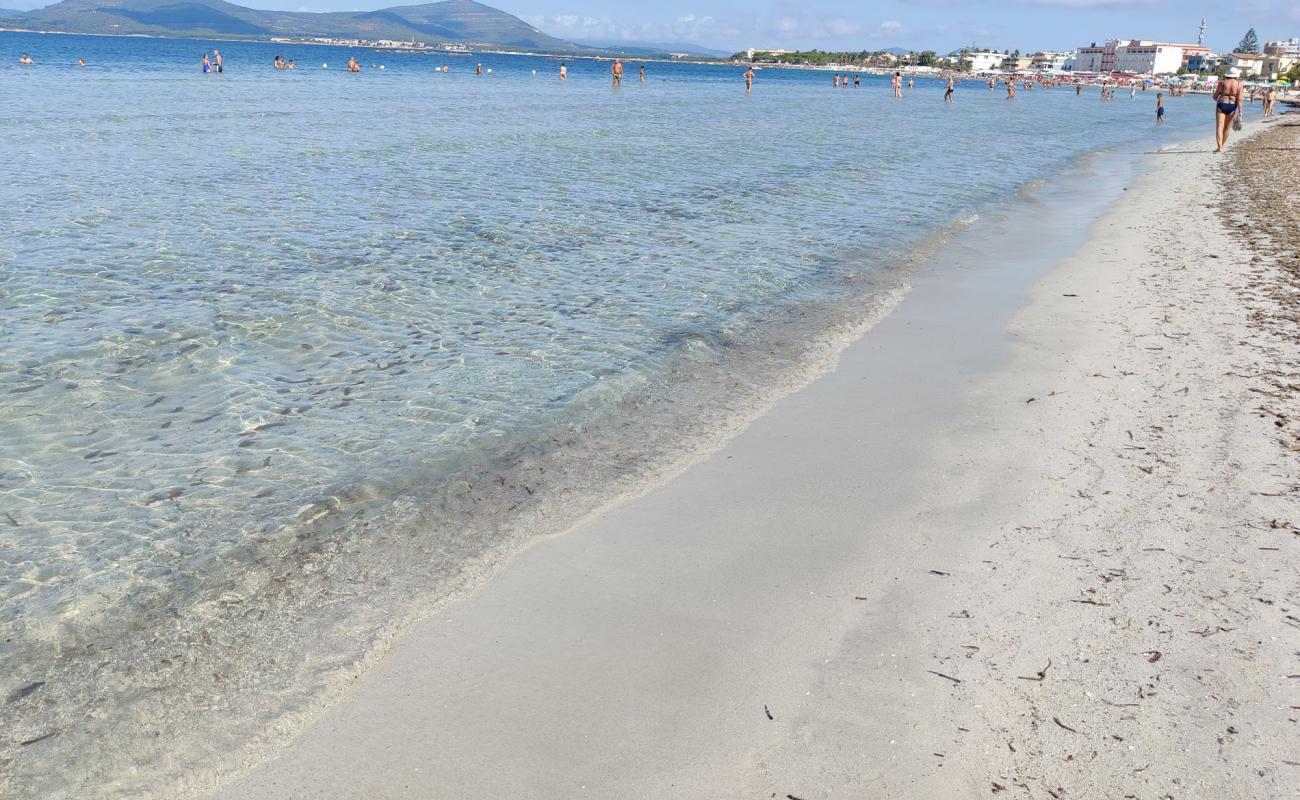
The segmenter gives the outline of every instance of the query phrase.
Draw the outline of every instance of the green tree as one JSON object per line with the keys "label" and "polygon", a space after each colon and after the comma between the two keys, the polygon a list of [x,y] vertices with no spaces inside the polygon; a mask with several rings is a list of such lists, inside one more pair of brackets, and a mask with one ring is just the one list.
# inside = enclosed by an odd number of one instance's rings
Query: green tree
{"label": "green tree", "polygon": [[920,66],[933,66],[937,60],[937,55],[935,51],[930,50],[926,50],[917,55],[917,64]]}
{"label": "green tree", "polygon": [[1256,53],[1260,52],[1258,39],[1255,30],[1250,28],[1236,47],[1235,52],[1244,53]]}

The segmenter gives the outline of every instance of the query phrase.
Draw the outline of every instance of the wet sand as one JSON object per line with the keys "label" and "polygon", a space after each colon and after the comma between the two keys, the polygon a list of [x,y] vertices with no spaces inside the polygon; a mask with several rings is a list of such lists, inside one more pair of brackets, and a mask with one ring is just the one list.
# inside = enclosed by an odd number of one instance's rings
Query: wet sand
{"label": "wet sand", "polygon": [[1276,124],[1221,158],[1202,143],[1142,158],[1142,174],[1097,221],[1083,247],[1048,270],[1029,246],[1020,261],[992,262],[975,239],[941,271],[922,272],[900,308],[844,353],[836,370],[786,399],[711,457],[521,553],[479,592],[419,625],[292,745],[209,795],[222,798],[486,797],[704,798],[975,797],[1278,797],[1293,793],[1300,777],[1297,729],[1300,567],[1295,337],[1296,227],[1275,223],[1265,244],[1247,208],[1272,185],[1276,161],[1292,160],[1300,129]]}

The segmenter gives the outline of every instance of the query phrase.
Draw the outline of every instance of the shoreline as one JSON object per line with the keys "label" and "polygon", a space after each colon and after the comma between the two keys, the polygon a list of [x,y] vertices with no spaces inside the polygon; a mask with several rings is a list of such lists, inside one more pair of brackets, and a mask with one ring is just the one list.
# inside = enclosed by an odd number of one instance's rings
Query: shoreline
{"label": "shoreline", "polygon": [[[904,359],[922,341],[941,346],[961,325],[948,319],[962,287],[929,285],[842,354],[839,368],[784,400],[717,452],[662,483],[516,555],[491,583],[407,633],[384,660],[289,748],[217,792],[219,797],[281,795],[292,788],[314,797],[393,793],[399,785],[555,796],[584,789],[606,796],[725,796],[741,787],[819,797],[870,785],[896,794],[923,786],[942,793],[1015,779],[1048,763],[1037,737],[1060,734],[1111,748],[1095,780],[1084,765],[1033,776],[1042,785],[1092,779],[1090,790],[1113,793],[1126,756],[1118,741],[1141,741],[1164,762],[1144,780],[1165,780],[1207,762],[1205,753],[1135,718],[1127,693],[1090,706],[1082,700],[1159,670],[1177,670],[1168,680],[1188,681],[1199,643],[1148,644],[1143,660],[1120,657],[1106,624],[1077,612],[1151,598],[1115,592],[1135,577],[1103,560],[1094,537],[1110,536],[1179,493],[1170,465],[1183,456],[1208,497],[1231,483],[1200,451],[1210,444],[1257,470],[1237,441],[1255,433],[1246,419],[1229,419],[1219,368],[1235,335],[1231,305],[1210,310],[1191,298],[1180,331],[1124,329],[1144,307],[1180,299],[1176,247],[1223,252],[1210,219],[1168,215],[1172,188],[1213,200],[1204,180],[1214,159],[1182,149],[1148,155],[1150,174],[1107,211],[1082,249],[1035,284],[1031,303],[1013,317],[1011,363],[1003,364],[1001,337],[976,345],[978,367],[957,363],[941,349]],[[1114,430],[1114,406],[1134,417],[1168,415],[1193,397],[1211,410],[1186,437],[1154,435],[1157,424]],[[1181,396],[1159,383],[1163,350],[1147,350],[1140,337],[1183,338],[1198,329],[1193,357],[1173,365],[1189,382]],[[1121,564],[1168,554],[1181,529],[1171,523],[1143,536],[1137,551],[1120,536]],[[1158,259],[1130,220],[1155,214],[1184,224],[1166,231]],[[1207,558],[1151,567],[1178,597],[1192,598],[1187,565]],[[1099,570],[1100,582],[1065,598],[1059,581],[1085,581],[1076,564]],[[1117,463],[1082,460],[1065,441],[1112,449]],[[1222,302],[1232,287],[1200,274],[1198,286]],[[1110,375],[1119,355],[1148,370],[1123,369],[1134,390]],[[1069,697],[1025,696],[1037,684],[1059,691],[1063,681]],[[1105,655],[1106,673],[1082,651],[1081,642]],[[354,754],[366,770],[336,760],[340,750]],[[901,386],[929,391],[903,399],[891,394]],[[1052,715],[1038,707],[1067,699],[1072,704]],[[842,785],[816,786],[830,774],[850,776]],[[901,380],[887,386],[877,379],[883,366]],[[1132,453],[1154,454],[1155,463],[1132,464]],[[1125,727],[1106,742],[1099,724]],[[1082,531],[1067,531],[1077,514],[1088,520]],[[936,380],[932,359],[952,372]],[[861,751],[844,763],[844,742]],[[1153,715],[1173,715],[1158,699]],[[503,747],[518,757],[497,764]],[[1223,511],[1203,502],[1199,515]]]}
{"label": "shoreline", "polygon": [[[204,596],[199,608],[175,604],[162,626],[133,625],[122,638],[101,633],[97,639],[132,661],[125,670],[91,658],[71,658],[76,674],[55,674],[30,704],[12,707],[17,714],[37,706],[50,709],[70,695],[77,701],[63,718],[26,718],[11,744],[59,733],[28,749],[12,748],[24,756],[14,761],[14,773],[42,771],[52,780],[71,774],[44,771],[41,764],[66,760],[104,728],[101,714],[110,710],[117,728],[153,730],[155,739],[119,738],[112,748],[93,748],[76,759],[78,772],[106,791],[131,791],[149,783],[154,757],[181,775],[222,762],[213,754],[241,746],[232,727],[258,726],[274,699],[292,710],[256,728],[255,745],[277,744],[334,699],[337,691],[383,652],[393,636],[446,601],[474,591],[478,578],[509,557],[514,538],[486,554],[477,554],[442,597],[435,582],[446,578],[445,557],[464,555],[469,541],[495,526],[509,528],[498,515],[482,514],[481,496],[513,493],[506,501],[538,502],[540,481],[518,480],[507,470],[496,483],[488,471],[436,495],[426,508],[398,497],[391,512],[372,519],[354,538],[337,535],[338,527],[365,516],[357,506],[373,496],[365,483],[333,485],[302,508],[301,522],[282,536],[260,530],[229,554],[222,552],[189,569],[221,590]],[[578,465],[590,479],[566,483],[562,468],[559,486],[570,491],[542,498],[546,518],[538,526],[548,533],[587,512],[580,498],[612,478],[624,479],[634,495],[644,491],[646,480],[617,457]],[[760,411],[738,402],[740,409],[714,408],[712,418],[686,417],[674,441],[683,443],[659,463],[668,474],[690,460],[701,439],[719,441]],[[801,374],[822,369],[820,357],[840,343],[793,336],[801,356],[774,332],[767,334],[777,352],[768,354],[783,374],[787,366]],[[545,467],[548,482],[554,472],[547,451],[573,449],[563,430],[555,448],[546,437],[527,454],[530,466]],[[768,370],[754,380],[740,381],[740,389],[774,397],[786,393]],[[338,604],[365,596],[371,615],[358,623]],[[286,632],[267,617],[296,618],[298,627]],[[187,730],[203,730],[202,753],[195,750]],[[284,693],[275,698],[286,670],[298,671]],[[217,626],[202,618],[213,605],[221,612]],[[1017,198],[1034,196],[1032,180],[1015,191]],[[628,427],[605,432],[615,446]],[[129,756],[134,765],[128,777],[117,764]],[[38,674],[14,685],[18,690],[48,675]],[[405,545],[429,533],[436,541]],[[208,634],[216,634],[220,646],[206,647]],[[816,320],[788,331],[815,330]],[[372,628],[364,623],[377,613],[382,617]],[[319,672],[331,673],[322,690]],[[862,318],[861,307],[845,319]],[[726,428],[711,427],[720,417]],[[310,658],[297,658],[306,646]]]}

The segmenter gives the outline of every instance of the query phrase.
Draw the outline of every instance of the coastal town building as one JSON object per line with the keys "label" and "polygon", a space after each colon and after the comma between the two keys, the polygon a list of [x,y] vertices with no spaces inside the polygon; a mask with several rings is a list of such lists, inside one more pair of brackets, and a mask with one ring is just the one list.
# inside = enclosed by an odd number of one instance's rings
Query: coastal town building
{"label": "coastal town building", "polygon": [[1265,56],[1289,58],[1295,61],[1300,61],[1300,38],[1293,37],[1287,40],[1281,40],[1267,41],[1264,46],[1263,51]]}
{"label": "coastal town building", "polygon": [[1258,76],[1264,74],[1264,64],[1265,56],[1257,53],[1232,53],[1223,60],[1228,67],[1239,68],[1244,76]]}
{"label": "coastal town building", "polygon": [[1002,53],[994,51],[970,51],[961,56],[962,61],[971,72],[985,72],[1000,69],[1006,56]]}
{"label": "coastal town building", "polygon": [[1064,71],[1067,61],[1074,57],[1074,52],[1040,51],[1032,56],[1030,68],[1039,71]]}
{"label": "coastal town building", "polygon": [[786,55],[796,51],[776,48],[771,49],[755,48],[747,48],[746,55],[747,59],[753,60],[755,53],[761,53],[776,56]]}
{"label": "coastal town building", "polygon": [[1178,73],[1193,58],[1204,58],[1210,51],[1202,45],[1160,42],[1145,40],[1128,40],[1112,39],[1099,46],[1095,42],[1088,46],[1079,48],[1073,60],[1066,63],[1066,68],[1078,72],[1101,73],[1119,72],[1157,75]]}

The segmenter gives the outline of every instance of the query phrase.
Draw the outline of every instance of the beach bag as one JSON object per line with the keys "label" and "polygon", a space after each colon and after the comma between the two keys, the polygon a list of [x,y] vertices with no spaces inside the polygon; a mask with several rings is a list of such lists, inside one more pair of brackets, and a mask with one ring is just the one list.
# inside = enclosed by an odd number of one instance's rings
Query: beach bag
{"label": "beach bag", "polygon": [[1243,125],[1241,115],[1237,114],[1234,118],[1232,125],[1232,129],[1238,132],[1243,129]]}

